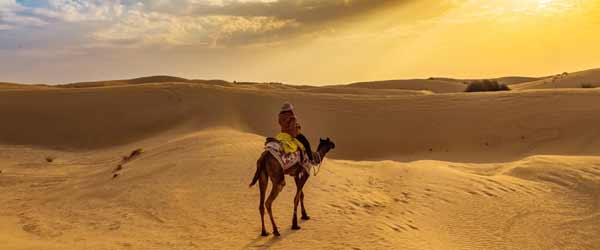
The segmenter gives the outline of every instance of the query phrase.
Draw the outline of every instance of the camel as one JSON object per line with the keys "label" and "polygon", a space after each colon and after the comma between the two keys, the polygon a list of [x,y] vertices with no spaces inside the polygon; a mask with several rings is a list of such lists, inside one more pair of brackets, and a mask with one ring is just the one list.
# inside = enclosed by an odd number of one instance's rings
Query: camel
{"label": "camel", "polygon": [[[262,229],[261,236],[268,236],[265,226],[264,219],[264,211],[266,206],[272,225],[274,236],[280,236],[279,232],[273,217],[272,210],[272,204],[285,185],[285,175],[293,176],[295,181],[297,190],[294,200],[294,208],[292,226],[292,230],[299,230],[297,219],[297,211],[298,203],[301,203],[301,211],[302,215],[301,219],[306,220],[311,219],[306,212],[304,204],[304,195],[302,190],[310,175],[310,174],[300,163],[296,164],[289,168],[284,172],[283,168],[274,156],[269,152],[265,150],[257,161],[257,168],[253,179],[250,185],[250,188],[259,181],[260,199],[259,211],[261,217]],[[335,143],[328,139],[320,139],[320,142],[314,155],[315,155],[320,163],[325,157],[330,150],[335,148]],[[265,203],[265,195],[269,179],[273,182],[272,189]]]}

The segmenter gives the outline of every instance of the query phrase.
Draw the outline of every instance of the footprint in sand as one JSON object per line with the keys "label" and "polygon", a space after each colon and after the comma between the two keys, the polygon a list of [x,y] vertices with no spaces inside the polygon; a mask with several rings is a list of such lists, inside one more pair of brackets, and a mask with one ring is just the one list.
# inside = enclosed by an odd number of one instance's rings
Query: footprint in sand
{"label": "footprint in sand", "polygon": [[121,223],[119,222],[115,222],[113,223],[108,226],[108,230],[111,230],[112,231],[120,229],[121,225]]}
{"label": "footprint in sand", "polygon": [[486,195],[492,197],[498,197],[496,195],[487,191],[481,191]]}
{"label": "footprint in sand", "polygon": [[478,195],[480,194],[474,191],[470,190],[466,192],[472,195]]}

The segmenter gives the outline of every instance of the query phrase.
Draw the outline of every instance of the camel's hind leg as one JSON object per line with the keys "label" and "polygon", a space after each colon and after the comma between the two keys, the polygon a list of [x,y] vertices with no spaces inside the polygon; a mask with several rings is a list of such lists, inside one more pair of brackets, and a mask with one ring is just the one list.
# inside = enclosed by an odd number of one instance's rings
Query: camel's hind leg
{"label": "camel's hind leg", "polygon": [[277,198],[278,195],[283,188],[285,184],[285,182],[283,179],[277,182],[276,183],[273,179],[273,186],[269,196],[267,199],[266,204],[265,204],[271,220],[273,229],[273,234],[276,236],[280,236],[280,234],[277,227],[273,217],[272,210],[272,205],[273,201]]}
{"label": "camel's hind leg", "polygon": [[265,195],[268,183],[268,177],[267,175],[264,171],[260,173],[259,181],[260,195],[260,202],[259,209],[261,218],[262,228],[261,236],[268,236],[268,234],[265,228],[264,218],[265,206]]}

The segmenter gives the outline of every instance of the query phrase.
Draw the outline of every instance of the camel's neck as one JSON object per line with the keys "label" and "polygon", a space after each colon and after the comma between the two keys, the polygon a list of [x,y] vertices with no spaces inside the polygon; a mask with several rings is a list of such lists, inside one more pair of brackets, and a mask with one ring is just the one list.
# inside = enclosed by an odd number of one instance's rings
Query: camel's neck
{"label": "camel's neck", "polygon": [[317,149],[317,154],[318,154],[321,160],[325,158],[327,153],[328,153],[328,150],[323,149],[319,149],[318,151]]}

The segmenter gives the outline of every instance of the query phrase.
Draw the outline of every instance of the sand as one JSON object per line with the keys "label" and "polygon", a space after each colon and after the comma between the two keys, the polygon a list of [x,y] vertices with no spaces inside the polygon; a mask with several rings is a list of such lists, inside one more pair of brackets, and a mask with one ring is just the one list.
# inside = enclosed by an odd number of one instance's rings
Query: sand
{"label": "sand", "polygon": [[[599,114],[600,89],[521,90],[498,93],[443,93],[346,87],[303,88],[272,85],[242,85],[164,82],[84,88],[0,88],[0,212],[0,249],[426,249],[600,249],[600,141]],[[310,179],[305,188],[307,210],[312,219],[301,223],[302,231],[290,230],[295,187],[291,178],[274,205],[274,214],[282,233],[281,237],[261,237],[257,187],[248,188],[265,137],[277,133],[276,114],[280,103],[287,100],[294,102],[305,132],[315,144],[319,137],[331,137],[337,145],[317,176]],[[142,154],[123,162],[124,157],[141,148]]]}

